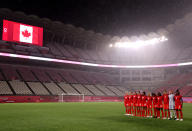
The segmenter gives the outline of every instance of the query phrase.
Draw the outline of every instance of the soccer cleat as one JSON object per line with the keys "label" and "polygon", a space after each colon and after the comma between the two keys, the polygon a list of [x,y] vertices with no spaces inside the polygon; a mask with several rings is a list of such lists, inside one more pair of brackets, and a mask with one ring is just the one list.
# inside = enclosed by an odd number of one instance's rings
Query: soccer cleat
{"label": "soccer cleat", "polygon": [[176,119],[177,122],[179,119]]}
{"label": "soccer cleat", "polygon": [[180,119],[180,121],[183,121],[183,119]]}
{"label": "soccer cleat", "polygon": [[171,120],[171,118],[168,118],[168,120]]}

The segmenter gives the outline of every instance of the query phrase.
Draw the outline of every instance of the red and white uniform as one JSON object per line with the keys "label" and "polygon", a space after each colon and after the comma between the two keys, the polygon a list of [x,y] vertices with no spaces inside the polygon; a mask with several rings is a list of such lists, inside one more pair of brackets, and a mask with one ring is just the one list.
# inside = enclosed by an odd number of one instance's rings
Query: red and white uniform
{"label": "red and white uniform", "polygon": [[181,110],[182,108],[182,101],[181,103],[182,99],[182,96],[180,95],[176,96],[174,96],[175,104],[175,109]]}
{"label": "red and white uniform", "polygon": [[130,94],[128,98],[129,98],[129,105],[127,106],[132,106],[133,98],[132,94],[131,96]]}
{"label": "red and white uniform", "polygon": [[167,110],[169,109],[169,98],[168,94],[164,94],[163,97],[164,105],[164,109]]}
{"label": "red and white uniform", "polygon": [[140,107],[142,106],[142,97],[139,93],[137,96],[137,106]]}
{"label": "red and white uniform", "polygon": [[153,104],[153,108],[157,108],[157,97],[155,96],[152,97]]}
{"label": "red and white uniform", "polygon": [[133,95],[133,106],[136,106],[137,104],[137,95]]}
{"label": "red and white uniform", "polygon": [[152,108],[152,97],[151,96],[147,96],[147,108]]}
{"label": "red and white uniform", "polygon": [[157,96],[157,108],[163,108],[163,103],[162,105],[163,97],[164,96]]}
{"label": "red and white uniform", "polygon": [[147,96],[142,96],[142,107],[147,107]]}

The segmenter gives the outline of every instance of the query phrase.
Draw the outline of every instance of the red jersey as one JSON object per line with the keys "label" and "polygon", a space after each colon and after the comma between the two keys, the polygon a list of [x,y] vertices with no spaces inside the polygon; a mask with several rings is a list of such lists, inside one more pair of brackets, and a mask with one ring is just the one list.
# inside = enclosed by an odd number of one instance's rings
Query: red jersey
{"label": "red jersey", "polygon": [[124,98],[124,104],[126,105],[128,102],[128,95],[125,95]]}
{"label": "red jersey", "polygon": [[133,96],[131,95],[129,95],[129,102],[132,103],[133,101]]}
{"label": "red jersey", "polygon": [[152,97],[151,96],[147,96],[147,105],[152,105]]}
{"label": "red jersey", "polygon": [[169,104],[169,98],[168,94],[164,94],[163,97],[164,104]]}
{"label": "red jersey", "polygon": [[142,101],[142,97],[139,93],[139,95],[137,95],[137,103],[141,103]]}
{"label": "red jersey", "polygon": [[157,96],[157,103],[158,105],[162,105],[163,97],[164,96]]}
{"label": "red jersey", "polygon": [[142,103],[145,104],[147,99],[147,96],[142,96]]}
{"label": "red jersey", "polygon": [[137,103],[137,95],[133,95],[133,103]]}
{"label": "red jersey", "polygon": [[153,105],[156,105],[157,103],[157,97],[155,96],[152,97]]}
{"label": "red jersey", "polygon": [[181,104],[182,96],[180,95],[176,96],[174,96],[175,104],[176,105],[181,105],[182,103]]}

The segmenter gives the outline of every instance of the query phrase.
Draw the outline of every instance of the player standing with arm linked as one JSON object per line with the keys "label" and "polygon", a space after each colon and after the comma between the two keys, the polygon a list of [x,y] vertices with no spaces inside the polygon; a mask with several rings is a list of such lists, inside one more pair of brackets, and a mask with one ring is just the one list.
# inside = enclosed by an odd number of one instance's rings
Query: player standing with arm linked
{"label": "player standing with arm linked", "polygon": [[160,92],[159,92],[157,97],[158,109],[158,117],[156,118],[160,118],[160,111],[162,114],[162,118],[164,118],[163,106],[162,101],[163,103],[163,97],[162,97]]}
{"label": "player standing with arm linked", "polygon": [[[174,96],[174,100],[175,100],[175,110],[176,110],[177,118],[176,120],[180,120],[180,121],[183,121],[183,112],[182,112],[183,100],[182,100],[182,96],[180,94],[179,90],[176,91],[176,95]],[[179,117],[179,116],[181,116]],[[180,115],[179,115],[180,114]],[[180,119],[179,119],[180,118]]]}
{"label": "player standing with arm linked", "polygon": [[133,99],[133,106],[134,116],[138,115],[137,114],[137,94],[138,93],[134,92]]}
{"label": "player standing with arm linked", "polygon": [[143,92],[142,95],[142,117],[146,117],[147,115],[147,97],[145,92]]}
{"label": "player standing with arm linked", "polygon": [[169,105],[169,97],[166,90],[164,92],[163,99],[164,107],[163,105],[164,109],[164,114],[165,112],[164,117],[163,119],[167,119],[167,112],[168,114],[168,118],[170,118]]}
{"label": "player standing with arm linked", "polygon": [[152,97],[153,105],[154,113],[154,117],[157,118],[157,97],[155,93],[152,93]]}
{"label": "player standing with arm linked", "polygon": [[130,92],[129,97],[129,106],[128,104],[129,108],[129,113],[132,117],[133,113],[133,109],[132,106],[133,100],[133,96],[132,92]]}
{"label": "player standing with arm linked", "polygon": [[152,97],[150,92],[147,97],[147,117],[151,117],[151,119],[153,115],[152,106]]}

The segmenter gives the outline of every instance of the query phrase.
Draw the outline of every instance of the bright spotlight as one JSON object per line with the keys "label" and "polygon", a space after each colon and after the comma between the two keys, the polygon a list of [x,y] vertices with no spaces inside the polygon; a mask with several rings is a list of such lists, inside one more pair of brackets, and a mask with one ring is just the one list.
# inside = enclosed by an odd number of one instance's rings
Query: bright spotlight
{"label": "bright spotlight", "polygon": [[164,36],[161,37],[155,38],[154,38],[146,40],[139,40],[131,42],[116,42],[113,46],[113,44],[108,45],[111,47],[126,48],[138,48],[143,47],[149,45],[154,45],[159,43],[164,42],[168,40],[169,39]]}

